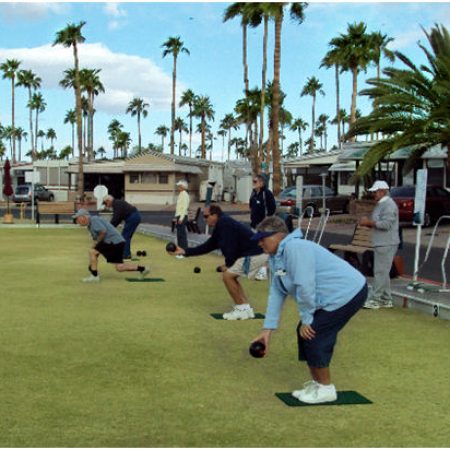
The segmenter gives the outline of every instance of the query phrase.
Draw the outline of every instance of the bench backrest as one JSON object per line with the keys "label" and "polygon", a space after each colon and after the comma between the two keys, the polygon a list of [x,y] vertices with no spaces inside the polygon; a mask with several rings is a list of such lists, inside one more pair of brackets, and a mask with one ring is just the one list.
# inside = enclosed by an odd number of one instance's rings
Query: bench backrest
{"label": "bench backrest", "polygon": [[38,212],[41,214],[74,214],[75,210],[75,206],[74,202],[67,201],[53,202],[45,202],[39,201],[37,207],[38,205]]}
{"label": "bench backrest", "polygon": [[373,247],[372,240],[372,229],[364,226],[358,225],[356,225],[354,233],[352,238],[351,245],[371,248]]}

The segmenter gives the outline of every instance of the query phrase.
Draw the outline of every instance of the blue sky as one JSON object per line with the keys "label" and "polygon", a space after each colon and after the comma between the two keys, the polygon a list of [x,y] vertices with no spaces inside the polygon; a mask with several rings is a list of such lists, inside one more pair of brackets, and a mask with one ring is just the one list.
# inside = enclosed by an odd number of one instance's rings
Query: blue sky
{"label": "blue sky", "polygon": [[[87,41],[80,48],[80,67],[101,69],[100,76],[107,92],[96,97],[95,148],[103,146],[111,157],[111,145],[107,135],[107,127],[112,119],[118,119],[131,134],[133,145],[137,144],[137,120],[124,113],[133,96],[143,97],[150,105],[148,117],[142,121],[142,144],[160,143],[160,138],[153,133],[159,125],[170,126],[171,81],[172,57],[162,58],[161,45],[171,36],[180,36],[191,55],[179,56],[177,94],[188,88],[200,95],[209,95],[215,112],[215,120],[212,124],[215,133],[225,114],[232,112],[236,101],[243,96],[242,53],[242,36],[239,20],[222,23],[223,12],[229,3],[178,3],[174,2],[104,3],[97,2],[81,3],[14,3],[0,2],[0,64],[8,58],[20,59],[22,69],[31,69],[42,78],[42,93],[48,106],[40,118],[40,129],[54,128],[57,134],[56,150],[71,143],[71,128],[63,123],[66,111],[74,107],[73,93],[57,86],[65,70],[73,65],[72,51],[59,46],[52,47],[56,32],[70,23],[87,22],[82,31]],[[450,28],[450,2],[429,3],[311,2],[305,11],[306,17],[303,24],[297,25],[286,16],[282,31],[281,84],[286,95],[285,107],[296,117],[311,121],[311,97],[299,97],[308,77],[315,75],[322,82],[326,96],[318,98],[316,117],[322,113],[335,117],[334,70],[318,69],[330,39],[346,31],[348,23],[364,21],[369,32],[380,31],[395,39],[389,48],[402,51],[417,63],[425,62],[417,41],[426,42],[421,26],[428,30],[435,22]],[[250,87],[260,86],[262,51],[262,28],[249,30],[248,57]],[[0,79],[0,120],[3,125],[10,125],[11,81]],[[16,125],[28,130],[27,93],[19,87],[16,91]],[[341,106],[350,111],[351,75],[344,73],[341,77]],[[273,77],[273,24],[270,24],[268,80]],[[365,88],[364,80],[375,75],[375,68],[359,77],[359,89]],[[222,143],[220,137],[215,144],[213,158],[221,160]],[[358,107],[364,113],[370,111],[366,98],[358,97]],[[336,129],[330,125],[329,146],[336,144]],[[285,147],[297,139],[296,133],[286,132]],[[188,122],[187,110],[178,108],[176,112]],[[194,138],[194,148],[198,146],[200,138],[197,134]],[[30,143],[26,142],[22,145],[27,152]]]}

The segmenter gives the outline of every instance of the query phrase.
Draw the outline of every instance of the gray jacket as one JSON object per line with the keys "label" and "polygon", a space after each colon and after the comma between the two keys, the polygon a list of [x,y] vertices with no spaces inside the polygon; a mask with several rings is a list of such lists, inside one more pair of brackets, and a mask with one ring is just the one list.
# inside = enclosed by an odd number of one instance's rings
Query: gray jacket
{"label": "gray jacket", "polygon": [[379,201],[375,207],[372,214],[372,218],[375,222],[375,226],[373,229],[373,236],[372,238],[374,247],[389,246],[397,245],[400,243],[399,234],[399,217],[398,208],[393,199],[387,196],[386,200]]}

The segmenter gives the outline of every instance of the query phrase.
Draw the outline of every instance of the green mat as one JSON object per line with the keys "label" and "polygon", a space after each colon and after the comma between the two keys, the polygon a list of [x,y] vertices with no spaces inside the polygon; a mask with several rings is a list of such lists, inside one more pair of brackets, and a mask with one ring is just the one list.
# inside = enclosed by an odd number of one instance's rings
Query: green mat
{"label": "green mat", "polygon": [[317,404],[310,404],[302,402],[291,395],[291,393],[275,393],[275,395],[287,405],[292,407],[315,406],[343,405],[360,404],[372,404],[373,402],[355,391],[341,391],[337,393],[338,397],[336,401]]}
{"label": "green mat", "polygon": [[[223,317],[223,313],[213,313],[211,314],[210,314],[214,319],[219,320],[224,320]],[[249,319],[251,320],[260,319],[264,319],[265,317],[263,314],[259,313],[255,313],[255,315],[254,319]]]}
{"label": "green mat", "polygon": [[131,282],[159,282],[166,281],[162,278],[126,278],[126,281]]}

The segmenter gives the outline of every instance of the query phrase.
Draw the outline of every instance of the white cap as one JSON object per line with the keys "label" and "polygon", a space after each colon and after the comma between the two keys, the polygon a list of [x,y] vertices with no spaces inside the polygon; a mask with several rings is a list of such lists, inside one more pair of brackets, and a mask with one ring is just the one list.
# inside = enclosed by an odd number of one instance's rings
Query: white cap
{"label": "white cap", "polygon": [[186,189],[187,191],[188,185],[187,181],[183,180],[181,180],[176,183],[176,186],[181,186],[185,189]]}
{"label": "white cap", "polygon": [[389,186],[386,182],[381,180],[376,180],[373,185],[368,191],[373,192],[377,191],[378,190],[389,190]]}

